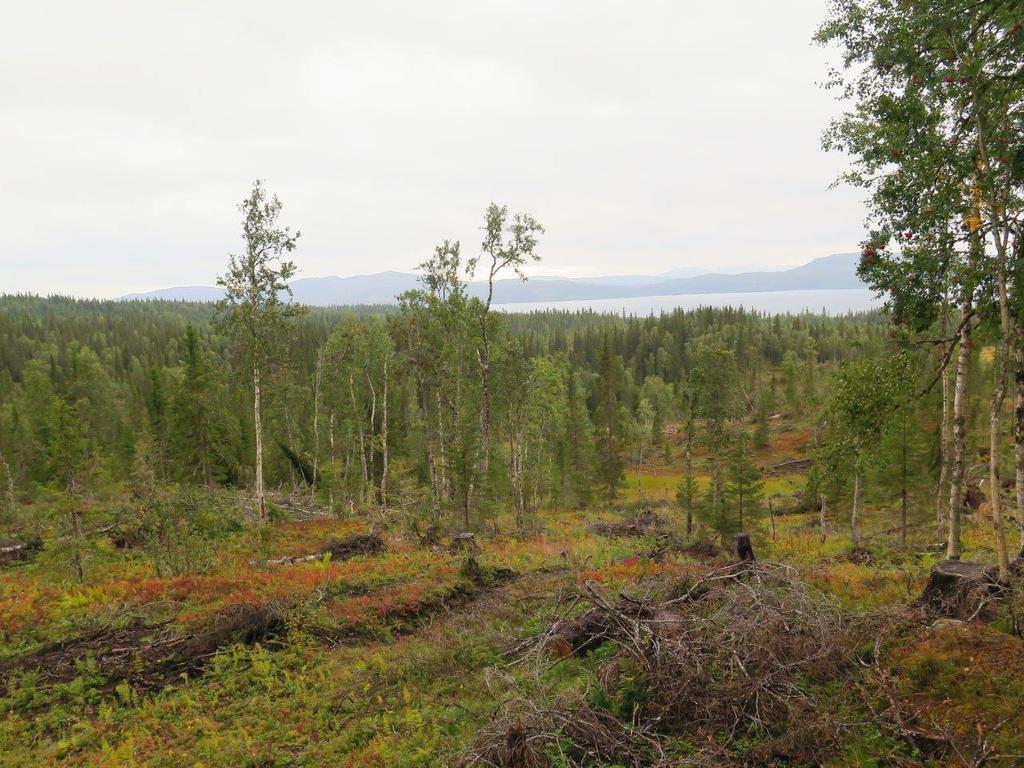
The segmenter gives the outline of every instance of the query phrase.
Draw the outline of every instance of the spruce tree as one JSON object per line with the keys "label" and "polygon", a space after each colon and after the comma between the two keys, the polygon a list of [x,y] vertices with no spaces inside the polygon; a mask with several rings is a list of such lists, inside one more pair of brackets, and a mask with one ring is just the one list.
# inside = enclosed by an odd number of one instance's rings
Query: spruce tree
{"label": "spruce tree", "polygon": [[596,404],[594,416],[598,477],[605,490],[605,496],[610,501],[616,498],[624,477],[625,462],[624,457],[626,437],[626,413],[621,401],[621,392],[624,381],[624,374],[621,362],[613,351],[607,333],[603,340],[597,365]]}
{"label": "spruce tree", "polygon": [[764,484],[761,472],[752,459],[745,434],[737,435],[727,465],[725,493],[734,516],[738,531],[748,530],[748,524],[760,516],[763,511],[763,500]]}

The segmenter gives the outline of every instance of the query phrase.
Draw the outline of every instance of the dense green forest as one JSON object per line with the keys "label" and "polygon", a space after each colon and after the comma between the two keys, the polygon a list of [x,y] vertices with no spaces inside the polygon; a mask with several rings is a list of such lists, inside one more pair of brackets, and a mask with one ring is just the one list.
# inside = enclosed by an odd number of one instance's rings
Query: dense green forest
{"label": "dense green forest", "polygon": [[[738,309],[706,309],[645,318],[556,313],[492,316],[494,441],[487,479],[466,513],[468,488],[480,471],[479,301],[464,299],[457,285],[447,300],[425,291],[397,311],[370,308],[316,309],[298,321],[278,350],[264,383],[264,428],[271,448],[264,459],[269,486],[288,493],[307,487],[314,498],[337,515],[379,506],[451,527],[480,527],[496,513],[514,510],[525,519],[546,507],[573,508],[593,498],[615,499],[626,465],[637,465],[663,446],[667,427],[687,430],[690,440],[705,441],[693,423],[706,413],[722,419],[727,452],[776,413],[813,418],[830,392],[829,374],[843,363],[895,349],[884,316],[760,316]],[[216,323],[214,305],[99,302],[58,298],[6,297],[0,305],[1,389],[0,448],[9,495],[27,501],[52,495],[114,495],[122,489],[171,482],[249,487],[253,471],[252,388],[233,348]],[[717,382],[701,382],[704,361],[717,369]]]}

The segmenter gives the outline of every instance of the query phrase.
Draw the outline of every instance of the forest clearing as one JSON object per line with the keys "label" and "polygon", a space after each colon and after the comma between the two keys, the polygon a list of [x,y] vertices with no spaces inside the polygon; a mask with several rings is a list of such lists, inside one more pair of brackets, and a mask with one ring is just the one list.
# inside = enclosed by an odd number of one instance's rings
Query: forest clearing
{"label": "forest clearing", "polygon": [[[505,765],[948,764],[978,765],[1024,753],[1018,600],[952,609],[918,605],[932,566],[941,560],[931,523],[919,515],[902,547],[892,507],[873,501],[864,515],[864,549],[852,557],[843,512],[820,512],[800,511],[797,500],[807,481],[806,452],[811,432],[788,417],[775,420],[755,460],[763,468],[798,466],[764,481],[776,520],[760,514],[752,530],[757,561],[745,572],[719,534],[701,523],[690,537],[674,491],[685,473],[684,440],[677,424],[667,425],[664,449],[641,470],[629,470],[620,500],[575,512],[539,510],[524,530],[500,516],[465,549],[446,535],[433,542],[388,517],[336,519],[306,497],[282,496],[269,528],[253,529],[239,518],[247,507],[235,493],[221,492],[224,532],[210,540],[204,566],[167,568],[142,535],[133,540],[123,518],[93,543],[86,585],[53,581],[54,560],[31,555],[1,574],[0,674],[6,686],[0,764],[102,766]],[[975,513],[964,524],[964,560],[991,560],[991,530]],[[712,633],[706,659],[696,658],[691,613],[734,638],[729,646]],[[686,652],[671,651],[673,620],[685,626]],[[706,456],[696,454],[696,485],[707,487]],[[794,648],[764,644],[793,634],[807,638]],[[795,668],[777,679],[779,664]],[[686,690],[657,692],[667,683]],[[684,596],[709,590],[699,601]]]}
{"label": "forest clearing", "polygon": [[747,4],[466,2],[129,4],[56,2],[61,12],[16,3],[0,28],[3,166],[0,289],[0,768],[430,768],[987,768],[1024,766],[1024,4],[1019,0],[815,0]]}

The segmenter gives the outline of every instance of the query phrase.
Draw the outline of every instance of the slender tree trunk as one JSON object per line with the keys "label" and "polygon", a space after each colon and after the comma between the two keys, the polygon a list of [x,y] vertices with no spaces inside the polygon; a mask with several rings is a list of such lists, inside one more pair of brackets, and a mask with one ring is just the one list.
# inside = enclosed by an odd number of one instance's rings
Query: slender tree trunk
{"label": "slender tree trunk", "polygon": [[859,522],[859,516],[861,501],[862,469],[860,462],[858,461],[855,468],[854,487],[851,514],[851,543],[854,550],[859,549],[860,545]]}
{"label": "slender tree trunk", "polygon": [[[329,417],[329,447],[332,466],[336,458],[335,443],[335,412],[332,410]],[[332,481],[329,493],[329,505],[332,513],[334,513],[334,487],[336,483]]]}
{"label": "slender tree trunk", "polygon": [[965,489],[966,431],[967,387],[971,347],[972,322],[968,317],[972,310],[972,302],[969,294],[963,303],[958,356],[955,376],[953,406],[953,448],[950,472],[950,489],[948,513],[948,525],[947,558],[957,560],[961,557],[961,519]]}
{"label": "slender tree trunk", "polygon": [[772,540],[775,541],[776,539],[776,524],[774,510],[773,505],[771,499],[768,499],[768,507],[770,518],[771,532]]}
{"label": "slender tree trunk", "polygon": [[491,405],[490,374],[491,356],[489,336],[486,329],[489,312],[485,312],[482,323],[484,329],[483,336],[483,344],[481,352],[481,405],[480,428],[480,457],[479,473],[474,472],[474,478],[478,473],[482,483],[487,481],[489,474],[491,426]]}
{"label": "slender tree trunk", "polygon": [[712,470],[711,487],[711,500],[712,508],[715,512],[716,516],[720,515],[722,522],[722,532],[721,539],[724,547],[728,544],[727,537],[725,531],[726,525],[724,505],[720,506],[721,490],[719,469],[716,465]]}
{"label": "slender tree trunk", "polygon": [[938,491],[935,496],[935,529],[940,541],[945,538],[946,518],[949,505],[949,471],[952,460],[950,448],[952,440],[953,426],[952,396],[953,386],[951,379],[953,368],[947,365],[946,370],[942,372],[942,425],[939,437],[939,480]]}
{"label": "slender tree trunk", "polygon": [[[369,424],[369,449],[370,453],[369,460],[371,466],[374,461],[374,452],[375,440],[374,433],[376,420],[377,400],[377,394],[371,378],[368,371],[366,377],[371,394],[371,410]],[[370,494],[369,487],[366,493]]]}
{"label": "slender tree trunk", "polygon": [[349,377],[350,389],[350,399],[353,411],[353,417],[356,423],[359,445],[359,452],[362,474],[362,482],[359,495],[362,503],[366,501],[369,484],[369,475],[367,463],[364,432],[362,420],[362,413],[360,415],[354,389],[354,379],[351,373]]}
{"label": "slender tree trunk", "polygon": [[901,546],[906,547],[907,541],[908,507],[908,492],[907,488],[908,470],[908,461],[907,430],[906,407],[902,411],[901,436],[901,501],[900,540]]}
{"label": "slender tree trunk", "polygon": [[320,446],[319,413],[324,350],[320,349],[317,359],[314,381],[314,404],[313,424],[314,440],[313,463],[313,475],[310,490],[311,501],[315,499],[319,468]]}
{"label": "slender tree trunk", "polygon": [[416,393],[422,424],[426,452],[428,477],[430,484],[430,500],[431,522],[436,523],[440,516],[440,487],[438,473],[438,462],[436,454],[436,437],[437,425],[435,420],[431,419],[429,410],[430,394],[421,372],[417,371],[416,378],[417,389]]}
{"label": "slender tree trunk", "polygon": [[350,447],[345,453],[345,460],[342,475],[342,486],[345,491],[346,499],[351,503],[351,493],[349,492],[350,484],[350,476],[352,452]]}
{"label": "slender tree trunk", "polygon": [[[1024,330],[1021,326],[1020,318],[1012,313],[1010,341],[1014,355],[1014,409],[1013,430],[1015,469],[1016,523],[1020,536],[1020,557],[1024,556]],[[1012,264],[1019,264],[1024,253],[1024,237],[1016,236],[1014,240]]]}
{"label": "slender tree trunk", "polygon": [[[291,411],[286,409],[285,414],[285,421],[287,444],[290,446],[297,446],[297,442],[295,438],[292,424]],[[291,478],[293,490],[297,491],[299,484],[299,477],[293,464],[288,462],[289,474]]]}
{"label": "slender tree trunk", "polygon": [[428,471],[431,493],[431,514],[432,522],[436,522],[440,516],[440,492],[434,447],[432,440],[428,439],[426,443]]}
{"label": "slender tree trunk", "polygon": [[1000,479],[1001,417],[1007,386],[1009,349],[1011,332],[1006,280],[1006,253],[1005,242],[1001,246],[997,235],[997,255],[996,274],[999,299],[1001,336],[993,366],[995,379],[990,409],[990,443],[989,472],[991,491],[990,503],[997,548],[999,575],[1001,581],[1009,580],[1009,555],[1003,516]]}
{"label": "slender tree trunk", "polygon": [[490,380],[491,348],[488,323],[493,295],[493,289],[496,266],[492,265],[488,280],[488,294],[480,316],[481,338],[481,346],[478,356],[481,373],[481,404],[479,424],[479,438],[480,442],[478,458],[480,462],[474,461],[467,487],[465,510],[465,520],[467,529],[469,524],[469,511],[471,506],[476,478],[479,476],[483,482],[487,482],[489,473],[491,421],[491,399]]}
{"label": "slender tree trunk", "polygon": [[75,505],[73,509],[69,512],[69,523],[74,543],[74,547],[72,555],[72,565],[74,570],[77,583],[84,584],[84,570],[82,556],[82,542],[81,513],[77,506],[77,501],[72,501]]}
{"label": "slender tree trunk", "polygon": [[[686,438],[685,453],[685,460],[686,474],[687,478],[692,478],[692,437],[693,433],[692,420],[688,422]],[[686,534],[688,541],[691,537],[693,528],[693,498],[688,500],[686,515]]]}
{"label": "slender tree trunk", "polygon": [[[990,502],[997,552],[999,581],[1006,582],[1009,578],[1009,557],[1003,517],[1000,476],[1001,414],[1007,387],[1008,361],[1011,338],[1011,325],[1007,285],[1007,249],[1009,244],[1010,228],[1005,217],[1007,200],[1011,191],[1009,177],[1001,196],[997,191],[987,153],[987,123],[979,106],[980,102],[977,87],[971,86],[978,147],[978,167],[981,173],[975,198],[975,215],[980,219],[986,211],[990,214],[990,228],[996,252],[994,276],[998,293],[1000,320],[1000,340],[993,365],[995,378],[990,409],[990,440],[989,475],[991,487]],[[984,253],[984,239],[979,231],[978,236],[979,250]],[[986,187],[988,196],[987,205],[983,205]]]}
{"label": "slender tree trunk", "polygon": [[254,421],[256,456],[255,479],[260,521],[265,523],[268,519],[264,488],[263,457],[262,413],[261,402],[261,387],[260,370],[258,365],[254,365],[253,370],[254,400]]}
{"label": "slender tree trunk", "polygon": [[[941,373],[942,417],[940,432],[940,470],[936,498],[936,530],[940,541],[944,538],[951,459],[950,451],[953,428],[953,411],[951,404],[953,385],[952,379],[953,368],[947,363]],[[941,337],[945,338],[948,331],[948,301],[944,300],[940,325]]]}
{"label": "slender tree trunk", "polygon": [[517,427],[511,431],[510,440],[511,479],[513,490],[513,499],[515,515],[515,522],[517,529],[522,527],[525,511],[525,497],[524,486],[525,482],[524,471],[524,451],[522,430]]}
{"label": "slender tree trunk", "polygon": [[387,506],[387,490],[389,455],[388,438],[388,388],[389,384],[388,369],[388,359],[386,354],[383,363],[383,380],[382,417],[381,431],[382,453],[382,469],[380,487],[381,504],[383,508]]}
{"label": "slender tree trunk", "polygon": [[446,435],[445,425],[440,393],[438,390],[435,394],[437,409],[436,419],[437,437],[437,464],[439,471],[439,483],[442,506],[447,506],[448,502],[452,500],[452,495],[448,467]]}
{"label": "slender tree trunk", "polygon": [[[547,468],[542,477],[542,472],[539,465],[536,472],[534,474],[531,503],[528,509],[529,512],[536,513],[539,509],[541,501],[541,488],[544,477],[549,478],[553,476],[550,452],[547,457]],[[554,506],[555,500],[551,491],[549,491],[549,502]]]}
{"label": "slender tree trunk", "polygon": [[1024,551],[1024,340],[1019,326],[1014,338],[1015,366],[1015,393],[1013,430],[1014,440],[1015,466],[1016,515],[1019,524],[1022,538],[1022,551]]}
{"label": "slender tree trunk", "polygon": [[826,522],[827,517],[826,512],[826,498],[824,494],[820,494],[820,510],[819,517],[820,539],[823,545],[827,539]]}
{"label": "slender tree trunk", "polygon": [[5,499],[8,512],[13,515],[16,508],[16,496],[13,475],[9,465],[1,452],[0,454],[0,466],[3,470],[5,475]]}

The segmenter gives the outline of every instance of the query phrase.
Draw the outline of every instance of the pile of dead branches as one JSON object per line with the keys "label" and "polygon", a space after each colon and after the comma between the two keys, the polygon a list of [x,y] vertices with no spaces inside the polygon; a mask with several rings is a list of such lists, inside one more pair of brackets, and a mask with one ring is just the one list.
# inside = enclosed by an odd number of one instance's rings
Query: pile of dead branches
{"label": "pile of dead branches", "polygon": [[659,607],[643,632],[634,632],[631,642],[619,644],[642,672],[648,691],[645,715],[671,730],[704,726],[710,730],[769,733],[798,723],[797,717],[815,709],[808,683],[833,679],[850,660],[851,641],[839,610],[822,596],[811,591],[791,568],[771,563],[757,563],[718,569],[696,583],[683,595]]}
{"label": "pile of dead branches", "polygon": [[274,607],[246,604],[236,604],[225,607],[190,632],[176,632],[169,622],[153,624],[137,621],[121,627],[102,627],[0,663],[0,689],[5,688],[13,675],[32,671],[40,682],[51,684],[69,682],[82,673],[85,663],[105,682],[99,686],[111,689],[120,681],[125,681],[142,690],[157,690],[183,678],[200,673],[218,651],[235,643],[248,644],[259,642],[284,629],[282,617]]}
{"label": "pile of dead branches", "polygon": [[569,768],[584,768],[597,765],[612,765],[634,768],[657,766],[662,762],[663,755],[657,738],[645,729],[626,726],[609,712],[594,708],[582,702],[555,707],[539,707],[528,701],[519,700],[506,707],[506,712],[480,731],[472,747],[456,765],[460,768],[482,767],[497,768],[552,768],[557,765]]}
{"label": "pile of dead branches", "polygon": [[[723,738],[758,737],[758,758],[766,764],[789,761],[804,764],[824,759],[841,741],[843,725],[820,704],[819,696],[825,685],[845,675],[858,664],[858,650],[884,630],[882,623],[895,626],[904,619],[884,615],[848,616],[829,598],[805,584],[793,568],[771,562],[745,562],[711,570],[698,580],[680,585],[664,584],[644,596],[608,598],[594,583],[583,586],[589,609],[577,617],[557,620],[545,634],[516,650],[522,658],[546,658],[548,665],[570,655],[584,656],[604,644],[615,644],[616,650],[598,670],[605,701],[643,732],[686,737],[692,743],[713,746]],[[535,763],[482,762],[478,765],[531,765]]]}
{"label": "pile of dead branches", "polygon": [[653,511],[647,510],[626,521],[618,522],[599,522],[590,526],[590,530],[599,535],[607,537],[640,537],[663,527],[664,523]]}
{"label": "pile of dead branches", "polygon": [[709,540],[700,540],[688,541],[674,534],[664,533],[656,536],[656,546],[644,553],[647,558],[659,562],[664,560],[666,556],[674,554],[682,555],[695,560],[713,560],[727,553],[717,542]]}

